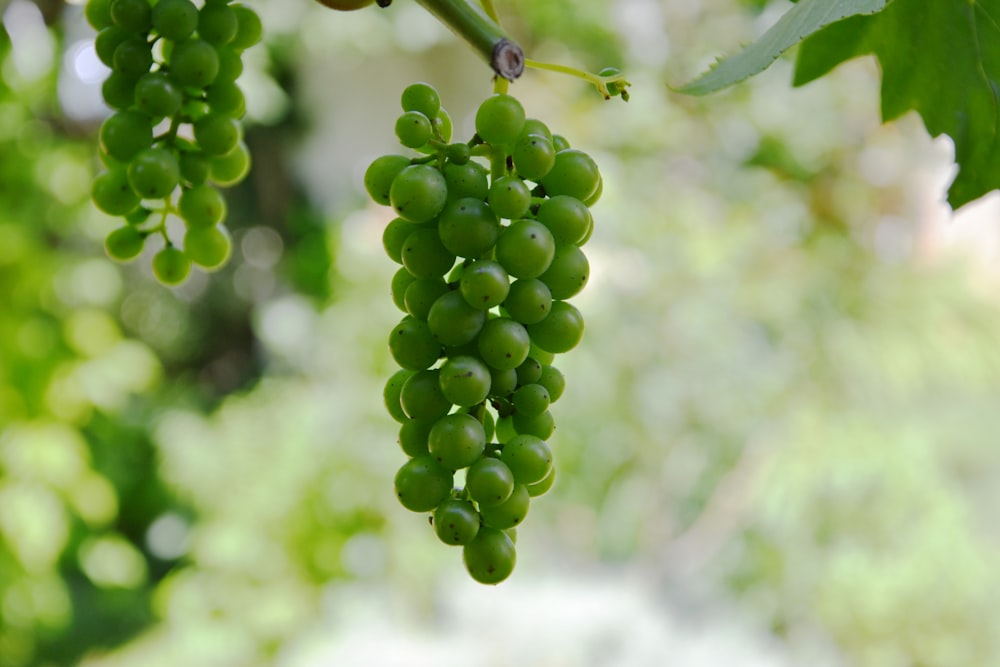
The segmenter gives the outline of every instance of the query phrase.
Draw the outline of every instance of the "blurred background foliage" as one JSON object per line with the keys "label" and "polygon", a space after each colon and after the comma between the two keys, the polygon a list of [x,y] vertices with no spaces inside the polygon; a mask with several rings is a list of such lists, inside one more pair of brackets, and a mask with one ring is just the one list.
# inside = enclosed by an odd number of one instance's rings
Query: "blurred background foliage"
{"label": "blurred background foliage", "polygon": [[423,519],[399,508],[390,486],[402,456],[381,403],[381,386],[392,369],[384,339],[398,316],[387,294],[393,266],[381,253],[381,229],[391,216],[364,198],[360,177],[371,158],[396,149],[392,128],[402,87],[419,79],[437,86],[461,136],[472,135],[471,113],[491,88],[488,69],[413,2],[398,0],[390,10],[338,14],[306,0],[248,0],[264,19],[268,41],[251,51],[242,81],[248,98],[247,138],[256,162],[248,182],[228,193],[236,252],[228,268],[170,291],[151,280],[147,260],[117,266],[103,255],[102,239],[115,223],[89,206],[102,73],[79,4],[14,0],[1,4],[0,61],[0,663],[5,667],[72,665],[467,665],[552,665],[858,665],[864,667],[980,667],[999,663],[1000,535],[1000,409],[1000,310],[996,301],[999,206],[996,194],[952,216],[942,203],[951,146],[930,140],[912,116],[884,128],[878,124],[878,72],[870,61],[856,61],[802,90],[791,90],[788,63],[707,100],[667,92],[721,53],[760,34],[786,5],[751,0],[504,1],[498,9],[532,57],[587,67],[621,66],[634,84],[631,102],[605,102],[575,79],[531,71],[511,88],[529,111],[598,159],[606,183],[591,244],[592,281],[578,302],[589,324],[584,343],[559,361],[569,388],[555,410],[559,481],[519,530],[520,563],[512,579],[494,590],[469,583],[456,552],[436,542]]}

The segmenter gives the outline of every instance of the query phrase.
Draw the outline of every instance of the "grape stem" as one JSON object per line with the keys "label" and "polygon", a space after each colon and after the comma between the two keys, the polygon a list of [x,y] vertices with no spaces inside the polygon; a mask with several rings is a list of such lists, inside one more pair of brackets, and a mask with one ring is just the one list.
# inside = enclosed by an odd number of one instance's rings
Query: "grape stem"
{"label": "grape stem", "polygon": [[[569,75],[586,80],[597,88],[598,92],[607,100],[616,95],[621,95],[626,102],[628,98],[626,87],[630,85],[623,74],[619,73],[606,76],[595,74],[569,66],[525,59],[525,66],[533,69],[551,71]],[[610,90],[608,85],[614,85],[615,91]]]}
{"label": "grape stem", "polygon": [[[456,34],[470,44],[490,65],[499,77],[511,82],[522,74],[525,64],[524,52],[519,45],[507,36],[497,22],[486,13],[493,9],[491,2],[485,3],[486,9],[481,11],[465,0],[417,0],[419,4],[430,12]],[[496,13],[492,11],[494,18]]]}

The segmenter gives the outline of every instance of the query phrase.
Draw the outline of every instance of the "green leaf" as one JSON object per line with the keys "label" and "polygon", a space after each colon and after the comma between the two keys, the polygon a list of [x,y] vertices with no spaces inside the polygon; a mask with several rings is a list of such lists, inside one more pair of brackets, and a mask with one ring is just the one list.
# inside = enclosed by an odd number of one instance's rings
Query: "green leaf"
{"label": "green leaf", "polygon": [[805,41],[798,54],[794,85],[802,85],[823,75],[841,62],[863,54],[875,53],[882,68],[881,118],[887,122],[912,109],[918,111],[931,136],[946,134],[953,140],[959,171],[949,189],[948,202],[955,209],[1000,187],[1000,0],[896,0],[885,12],[872,16],[857,17],[828,27]]}
{"label": "green leaf", "polygon": [[737,54],[717,62],[710,70],[694,80],[676,89],[679,92],[694,95],[703,95],[714,92],[742,81],[764,70],[786,50],[824,27],[849,17],[880,12],[892,0],[802,0],[786,13],[759,39]]}

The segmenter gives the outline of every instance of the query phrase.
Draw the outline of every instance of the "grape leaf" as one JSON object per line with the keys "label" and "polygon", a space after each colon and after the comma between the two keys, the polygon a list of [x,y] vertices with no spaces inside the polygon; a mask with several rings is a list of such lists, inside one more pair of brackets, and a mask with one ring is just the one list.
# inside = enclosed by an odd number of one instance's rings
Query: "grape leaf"
{"label": "grape leaf", "polygon": [[718,61],[711,69],[694,80],[674,90],[678,92],[694,95],[705,95],[742,81],[766,69],[782,53],[808,36],[837,21],[857,15],[871,14],[882,10],[893,0],[801,0],[777,21],[764,35],[737,54]]}
{"label": "grape leaf", "polygon": [[878,58],[882,71],[881,108],[882,120],[887,122],[912,109],[918,111],[931,136],[947,134],[955,143],[955,158],[960,170],[949,188],[948,202],[955,209],[1000,187],[1000,0],[897,0],[883,12],[872,16],[858,16],[830,26],[804,41],[797,56],[794,86],[802,85],[823,75],[840,63],[856,56],[872,53]]}

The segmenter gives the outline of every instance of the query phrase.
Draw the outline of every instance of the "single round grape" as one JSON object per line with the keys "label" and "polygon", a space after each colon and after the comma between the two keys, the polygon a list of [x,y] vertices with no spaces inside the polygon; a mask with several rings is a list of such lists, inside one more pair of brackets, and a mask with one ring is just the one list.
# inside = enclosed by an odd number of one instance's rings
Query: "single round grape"
{"label": "single round grape", "polygon": [[453,123],[450,115],[445,108],[442,107],[436,116],[432,118],[432,122],[435,134],[438,139],[445,143],[450,142],[453,130]]}
{"label": "single round grape", "polygon": [[518,435],[517,431],[514,429],[511,416],[505,416],[498,419],[496,426],[496,439],[501,443],[506,443]]}
{"label": "single round grape", "polygon": [[238,20],[236,14],[231,7],[224,3],[208,3],[199,11],[198,24],[198,33],[200,38],[216,46],[224,45],[230,42],[235,38],[238,28]]}
{"label": "single round grape", "polygon": [[477,536],[463,547],[463,561],[469,574],[475,581],[485,584],[497,584],[506,579],[512,572],[516,564],[516,550],[510,537],[502,530],[485,526],[480,528]]}
{"label": "single round grape", "polygon": [[590,269],[587,257],[577,245],[568,244],[557,247],[548,269],[537,278],[548,286],[554,299],[568,299],[580,292],[587,284],[589,277]]}
{"label": "single round grape", "polygon": [[589,155],[582,151],[574,149],[566,149],[556,153],[555,162],[551,170],[541,180],[541,185],[549,197],[562,194],[574,197],[585,202],[597,190],[600,179],[600,175],[597,165]]}
{"label": "single round grape", "polygon": [[554,301],[549,316],[537,323],[528,325],[527,329],[532,340],[541,348],[555,354],[564,353],[576,346],[582,338],[584,327],[584,320],[578,309],[564,301]]}
{"label": "single round grape", "polygon": [[375,202],[386,206],[390,205],[390,188],[397,175],[405,168],[410,166],[410,158],[399,155],[384,155],[377,158],[369,165],[364,176],[364,186],[369,195]]}
{"label": "single round grape", "polygon": [[421,227],[413,231],[406,239],[401,249],[401,259],[404,267],[416,278],[433,278],[442,276],[452,267],[455,261],[455,256],[444,247],[436,230],[429,227]]}
{"label": "single round grape", "polygon": [[481,419],[483,426],[486,439],[488,446],[493,447],[489,443],[493,438],[495,431],[495,421],[491,412],[482,408],[481,406],[474,406],[469,408],[468,412],[479,419]]}
{"label": "single round grape", "polygon": [[[512,402],[516,411],[520,414],[530,417],[536,416],[548,409],[550,402],[550,398],[546,389],[541,384],[533,383],[525,384],[517,389],[512,396]],[[539,366],[539,376],[540,374],[540,364]]]}
{"label": "single round grape", "polygon": [[402,264],[401,254],[403,245],[406,239],[416,228],[414,224],[401,218],[396,217],[387,224],[383,231],[382,238],[383,248],[390,259],[398,264]]}
{"label": "single round grape", "polygon": [[416,280],[410,272],[404,268],[400,268],[394,275],[391,281],[391,294],[393,302],[404,313],[408,312],[405,302],[405,293],[409,286]]}
{"label": "single round grape", "polygon": [[448,191],[445,178],[440,171],[429,165],[420,164],[408,166],[401,170],[392,182],[390,189],[390,203],[398,215],[412,222],[419,223],[427,222],[439,215],[446,204]]}
{"label": "single round grape", "polygon": [[479,351],[482,358],[488,365],[498,369],[515,369],[527,358],[530,345],[528,331],[520,323],[508,318],[501,317],[489,320],[482,326],[477,342]]}
{"label": "single round grape", "polygon": [[414,280],[406,289],[404,296],[404,302],[408,313],[418,320],[426,321],[432,306],[440,297],[449,291],[448,286],[441,277]]}
{"label": "single round grape", "polygon": [[215,82],[235,82],[243,72],[243,63],[241,54],[230,45],[217,49],[217,55],[219,64],[218,71]]}
{"label": "single round grape", "polygon": [[236,148],[240,139],[239,124],[234,120],[224,115],[216,113],[211,113],[193,124],[195,138],[203,152],[210,156],[223,156]]}
{"label": "single round grape", "polygon": [[427,317],[427,324],[435,339],[443,345],[456,346],[472,342],[480,331],[486,319],[486,314],[483,310],[470,306],[459,291],[449,291],[442,295],[432,304]]}
{"label": "single round grape", "polygon": [[193,262],[205,269],[215,269],[221,267],[230,258],[232,251],[232,242],[231,238],[224,228],[219,226],[189,228],[184,235],[184,251]]}
{"label": "single round grape", "polygon": [[219,71],[219,57],[214,47],[203,39],[195,38],[177,42],[174,46],[170,56],[170,74],[181,86],[195,88],[205,88],[214,81]]}
{"label": "single round grape", "polygon": [[395,125],[395,133],[401,144],[407,147],[416,149],[427,143],[431,138],[433,133],[430,119],[419,111],[406,111],[397,118]]}
{"label": "single round grape", "polygon": [[109,170],[98,175],[92,183],[91,194],[92,199],[97,208],[106,213],[117,216],[124,215],[137,208],[140,203],[140,198],[133,190],[128,180],[126,168],[120,167]]}
{"label": "single round grape", "polygon": [[419,371],[406,381],[402,388],[400,398],[401,404],[407,416],[412,419],[437,419],[447,415],[452,405],[444,396],[440,389],[438,369],[428,369]]}
{"label": "single round grape", "polygon": [[522,132],[511,149],[511,159],[519,176],[537,182],[548,174],[554,165],[556,152],[550,136],[546,136],[538,134],[526,134]]}
{"label": "single round grape", "polygon": [[224,197],[215,187],[205,184],[183,189],[179,201],[179,212],[189,227],[208,227],[218,223],[226,216],[226,203]]}
{"label": "single round grape", "polygon": [[555,252],[555,242],[549,229],[535,220],[522,219],[514,222],[501,233],[496,244],[496,259],[507,271],[512,276],[519,278],[534,278],[539,276],[549,267]]}
{"label": "single round grape", "polygon": [[[552,467],[552,456],[548,445],[540,438],[530,435],[518,435],[505,443],[499,459],[504,462],[511,471],[516,483],[525,485],[535,483],[541,480],[548,474]],[[517,422],[516,417],[514,423],[516,429]]]}
{"label": "single round grape", "polygon": [[124,262],[135,258],[142,252],[145,241],[145,235],[130,224],[111,231],[104,241],[107,254],[113,259]]}
{"label": "single round grape", "polygon": [[447,146],[445,151],[446,159],[450,162],[459,165],[467,163],[471,157],[471,149],[466,143],[452,143]]}
{"label": "single round grape", "polygon": [[548,139],[551,143],[553,136],[551,130],[543,121],[533,118],[527,118],[521,132],[521,137],[532,135],[538,135]]}
{"label": "single round grape", "polygon": [[556,355],[539,347],[533,342],[531,343],[529,354],[530,356],[538,360],[543,366],[553,364]]}
{"label": "single round grape", "polygon": [[507,94],[494,94],[482,102],[476,112],[475,121],[476,132],[487,144],[502,146],[512,143],[519,135],[525,122],[525,113],[523,107],[517,99]]}
{"label": "single round grape", "polygon": [[110,13],[110,0],[88,0],[85,6],[85,17],[89,25],[98,31],[113,24],[113,20]]}
{"label": "single round grape", "polygon": [[399,423],[406,423],[409,419],[403,410],[400,398],[402,388],[404,383],[415,374],[415,371],[404,369],[400,369],[389,378],[384,386],[383,393],[384,404],[390,415]]}
{"label": "single round grape", "polygon": [[531,203],[531,194],[527,186],[522,179],[515,176],[504,176],[494,180],[489,189],[487,200],[497,217],[510,220],[515,220],[521,218],[527,214]]}
{"label": "single round grape", "polygon": [[464,198],[449,202],[441,212],[438,224],[438,234],[443,245],[454,255],[470,258],[478,257],[488,252],[496,243],[501,229],[496,216],[488,204],[479,199]]}
{"label": "single round grape", "polygon": [[152,142],[152,127],[148,118],[142,114],[135,111],[121,111],[107,118],[101,126],[99,134],[99,140],[104,151],[117,160],[124,162],[128,162],[139,152],[151,146]]}
{"label": "single round grape", "polygon": [[419,82],[407,86],[401,94],[401,106],[404,111],[416,111],[428,118],[436,118],[441,108],[440,96],[434,87],[426,83]]}
{"label": "single round grape", "polygon": [[536,384],[541,377],[543,365],[535,358],[530,356],[516,369],[517,379],[517,383],[519,387],[527,385]]}
{"label": "single round grape", "polygon": [[470,306],[483,310],[487,310],[503,302],[507,297],[510,287],[509,276],[504,268],[497,262],[490,260],[477,260],[465,268],[459,282],[459,289],[463,297]]}
{"label": "single round grape", "polygon": [[402,368],[418,371],[428,368],[439,358],[441,350],[441,344],[435,339],[426,323],[411,317],[404,317],[390,334],[389,343],[390,354]]}
{"label": "single round grape", "polygon": [[496,505],[481,506],[481,514],[484,525],[501,529],[512,528],[520,524],[526,516],[530,506],[530,496],[525,486],[516,482],[515,476],[515,485],[509,498],[503,502]]}
{"label": "single round grape", "polygon": [[230,81],[221,81],[217,78],[214,83],[207,88],[205,100],[213,112],[232,118],[240,118],[245,115],[246,109],[245,97],[239,86]]}
{"label": "single round grape", "polygon": [[185,184],[189,186],[195,186],[203,184],[208,178],[211,168],[211,161],[199,151],[189,150],[185,150],[180,153],[179,161],[181,177]]}
{"label": "single round grape", "polygon": [[408,460],[398,471],[395,477],[394,484],[397,497],[402,505],[411,511],[422,512],[433,510],[452,493],[453,485],[453,473],[444,468],[429,456],[423,456]]}
{"label": "single round grape", "polygon": [[190,273],[191,261],[184,252],[172,245],[168,245],[155,254],[152,261],[152,268],[155,276],[163,285],[172,286],[182,283]]}
{"label": "single round grape", "polygon": [[473,406],[483,402],[489,394],[491,383],[491,372],[484,362],[472,356],[457,356],[448,359],[440,368],[439,380],[442,393],[448,401],[456,405],[464,407]]}
{"label": "single round grape", "polygon": [[180,173],[178,161],[173,152],[165,148],[154,147],[146,149],[138,153],[130,162],[128,168],[128,177],[133,190],[144,199],[160,199],[169,196],[179,183]]}
{"label": "single round grape", "polygon": [[542,495],[551,489],[555,480],[556,468],[553,466],[545,477],[539,481],[533,484],[528,484],[526,487],[530,496],[535,497]]}
{"label": "single round grape", "polygon": [[569,142],[564,136],[557,134],[552,135],[553,146],[557,153],[563,150],[568,149],[571,147]]}
{"label": "single round grape", "polygon": [[112,68],[114,64],[114,54],[118,46],[123,42],[132,37],[130,33],[116,25],[112,25],[101,29],[95,37],[94,48],[99,60],[108,67]]}
{"label": "single round grape", "polygon": [[430,430],[437,421],[436,419],[407,419],[404,413],[399,431],[398,442],[401,448],[406,455],[412,458],[429,455],[428,440]]}
{"label": "single round grape", "polygon": [[563,394],[565,387],[565,378],[561,371],[556,367],[549,365],[544,365],[538,383],[545,387],[549,395],[551,403],[557,401]]}
{"label": "single round grape", "polygon": [[515,391],[517,384],[517,374],[515,368],[498,369],[490,366],[491,378],[491,383],[489,396],[497,398],[505,398]]}
{"label": "single round grape", "polygon": [[603,178],[599,176],[598,181],[597,187],[593,193],[582,202],[587,206],[591,207],[595,205],[599,200],[603,192]]}
{"label": "single round grape", "polygon": [[137,78],[148,71],[153,62],[153,58],[149,43],[144,38],[137,36],[125,40],[114,50],[112,70]]}
{"label": "single round grape", "polygon": [[134,104],[136,85],[136,78],[132,75],[112,70],[102,84],[102,97],[108,106],[117,110],[126,110]]}
{"label": "single round grape", "polygon": [[482,456],[485,445],[485,433],[479,420],[465,413],[453,413],[440,418],[431,429],[428,439],[429,454],[444,467],[451,470],[456,470],[468,467]]}
{"label": "single round grape", "polygon": [[513,474],[509,467],[499,459],[490,457],[484,457],[470,466],[466,473],[466,488],[472,498],[482,507],[497,505],[507,500],[511,495],[515,484]]}
{"label": "single round grape", "polygon": [[536,216],[537,220],[548,228],[557,244],[577,244],[584,236],[593,223],[593,219],[588,207],[576,198],[565,195],[557,195],[544,200],[539,207]]}
{"label": "single round grape", "polygon": [[468,501],[456,499],[446,499],[435,510],[433,514],[433,526],[436,534],[442,542],[452,545],[465,545],[474,539],[480,529],[480,516],[473,504]]}
{"label": "single round grape", "polygon": [[539,279],[532,278],[518,280],[512,283],[508,295],[503,303],[504,308],[511,318],[523,324],[531,324],[536,323],[544,319],[550,311],[553,299],[548,286]]}
{"label": "single round grape", "polygon": [[448,190],[448,199],[455,200],[465,198],[470,198],[482,200],[486,199],[489,189],[488,172],[484,166],[474,161],[468,161],[463,163],[449,163],[445,165],[444,174]]}
{"label": "single round grape", "polygon": [[154,29],[163,37],[176,42],[188,39],[198,26],[198,8],[189,0],[159,0],[152,8],[152,24]]}
{"label": "single round grape", "polygon": [[249,148],[242,142],[238,142],[235,148],[224,155],[212,157],[209,162],[210,169],[209,176],[213,182],[221,186],[230,186],[240,182],[247,176],[251,167],[251,154]]}
{"label": "single round grape", "polygon": [[512,416],[511,420],[515,431],[520,435],[534,436],[543,440],[547,440],[553,434],[555,427],[555,422],[551,412],[546,410],[537,415],[529,416],[515,412]]}
{"label": "single round grape", "polygon": [[231,49],[244,50],[253,46],[262,40],[263,28],[261,20],[255,11],[243,4],[235,4],[230,6],[237,19],[237,30],[235,35],[228,45]]}
{"label": "single round grape", "polygon": [[136,33],[145,33],[151,28],[151,8],[148,0],[112,0],[110,6],[110,15],[115,24],[125,30]]}
{"label": "single round grape", "polygon": [[161,117],[172,116],[180,109],[183,99],[183,93],[164,72],[148,72],[139,79],[134,88],[134,102],[138,110],[152,117]]}

